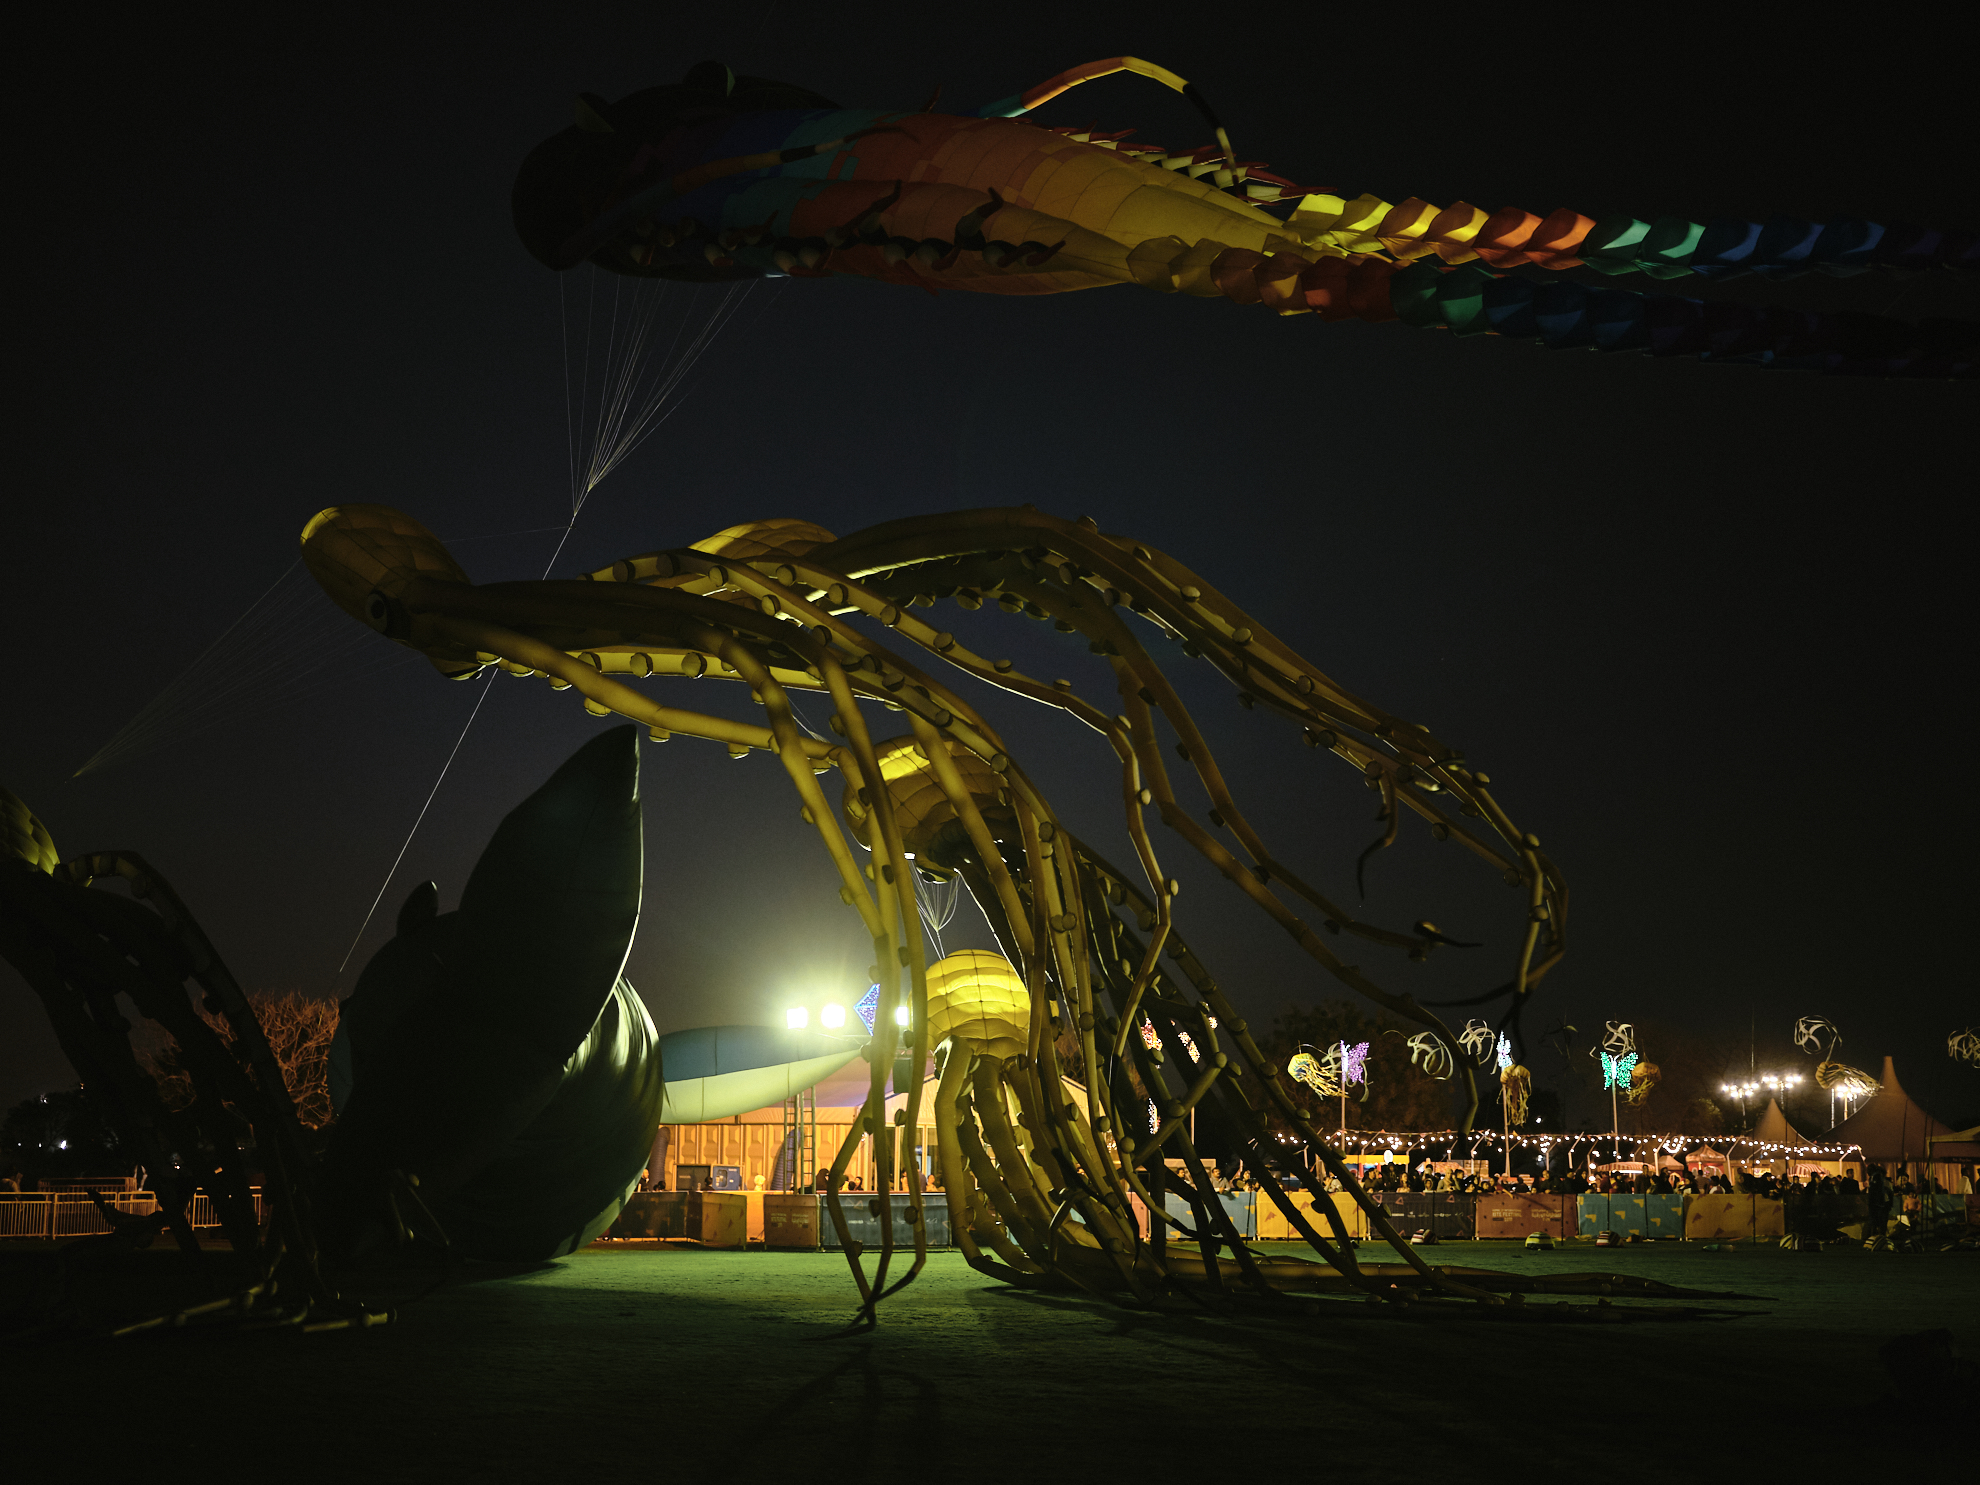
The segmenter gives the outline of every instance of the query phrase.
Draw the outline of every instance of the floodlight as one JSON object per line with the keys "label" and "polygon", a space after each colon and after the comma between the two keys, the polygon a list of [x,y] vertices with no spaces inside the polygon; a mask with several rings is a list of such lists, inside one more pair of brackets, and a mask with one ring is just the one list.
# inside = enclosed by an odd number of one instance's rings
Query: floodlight
{"label": "floodlight", "polygon": [[842,1027],[845,1022],[846,1013],[844,1006],[834,1003],[828,1003],[822,1008],[820,1018],[821,1025],[826,1028],[835,1029]]}
{"label": "floodlight", "polygon": [[786,1011],[786,1025],[788,1029],[804,1029],[808,1023],[808,1010],[803,1007],[794,1007]]}
{"label": "floodlight", "polygon": [[910,1011],[906,1005],[897,1005],[894,1014],[895,1024],[902,1027],[908,1026],[910,1022]]}

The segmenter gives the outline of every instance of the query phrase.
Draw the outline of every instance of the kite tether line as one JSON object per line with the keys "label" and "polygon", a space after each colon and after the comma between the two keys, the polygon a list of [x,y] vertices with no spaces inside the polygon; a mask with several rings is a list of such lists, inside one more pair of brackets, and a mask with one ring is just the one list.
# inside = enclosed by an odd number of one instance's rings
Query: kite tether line
{"label": "kite tether line", "polygon": [[[629,312],[621,313],[622,280],[615,282],[596,407],[590,408],[592,326],[596,275],[586,305],[585,339],[576,405],[572,401],[568,307],[560,276],[559,299],[571,512],[539,580],[549,578],[592,491],[630,456],[674,412],[682,383],[747,297],[753,282],[733,284],[699,327],[689,335],[685,313],[676,320],[666,354],[656,361],[650,355],[667,284],[636,285]],[[336,971],[340,978],[353,957],[487,699],[494,673],[491,669],[482,679],[482,690]],[[588,448],[581,476],[578,467],[577,429],[589,421]]]}

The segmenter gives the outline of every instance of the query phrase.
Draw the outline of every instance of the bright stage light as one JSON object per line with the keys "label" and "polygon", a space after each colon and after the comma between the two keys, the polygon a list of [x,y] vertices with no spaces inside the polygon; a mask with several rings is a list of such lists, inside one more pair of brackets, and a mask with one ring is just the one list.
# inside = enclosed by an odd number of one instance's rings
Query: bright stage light
{"label": "bright stage light", "polygon": [[894,1016],[895,1024],[904,1028],[910,1024],[910,1015],[909,1008],[904,1005],[900,1005],[895,1008]]}
{"label": "bright stage light", "polygon": [[808,1010],[803,1007],[795,1007],[788,1010],[786,1014],[786,1024],[788,1029],[804,1029],[808,1023]]}
{"label": "bright stage light", "polygon": [[823,1028],[836,1029],[844,1025],[846,1017],[845,1007],[835,1003],[829,1003],[821,1009],[820,1021]]}

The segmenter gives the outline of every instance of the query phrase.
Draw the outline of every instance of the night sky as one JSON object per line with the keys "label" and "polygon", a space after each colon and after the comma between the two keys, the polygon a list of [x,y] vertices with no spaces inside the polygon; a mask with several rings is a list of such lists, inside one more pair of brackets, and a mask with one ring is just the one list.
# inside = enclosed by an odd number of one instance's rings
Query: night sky
{"label": "night sky", "polygon": [[[40,813],[63,853],[129,847],[166,872],[247,987],[345,994],[409,888],[433,877],[449,906],[495,823],[598,727],[571,696],[500,676],[348,971],[341,960],[480,691],[407,663],[286,574],[304,521],[343,500],[399,505],[447,538],[477,581],[540,576],[569,512],[559,279],[527,257],[508,224],[513,170],[585,89],[615,98],[710,57],[862,107],[975,106],[1087,60],[1133,52],[1181,70],[1219,107],[1240,152],[1312,188],[1590,213],[1838,216],[1975,228],[1968,36],[1741,24],[1734,9],[1602,30],[1559,12],[1112,7],[740,4],[491,6],[316,12],[65,12],[10,38],[4,716],[0,779]],[[759,284],[695,370],[674,416],[586,505],[555,568],[563,576],[761,516],[800,515],[841,533],[908,514],[1029,502],[1175,552],[1339,682],[1465,749],[1573,887],[1571,955],[1544,987],[1528,1031],[1607,1018],[1683,1023],[1770,1062],[1797,1015],[1832,1017],[1860,1066],[1893,1054],[1911,1092],[1947,1119],[1980,1114],[1980,1074],[1945,1058],[1946,1032],[1974,1020],[1972,810],[1957,784],[1969,746],[1974,385],[1819,378],[1304,318],[1116,288],[1021,302],[842,281]],[[683,739],[645,752],[646,910],[628,969],[662,1029],[774,1019],[792,999],[858,994],[870,952],[776,763]],[[1277,849],[1350,899],[1355,855],[1377,834],[1370,795],[1282,721],[1241,711],[1208,667],[1157,647]],[[1369,870],[1369,914],[1399,926],[1423,916],[1488,948],[1421,966],[1364,957],[1386,983],[1434,997],[1503,980],[1520,920],[1513,893],[1412,830]],[[1249,1016],[1333,994],[1333,983],[1169,835],[1184,931]],[[288,625],[236,657],[211,725],[72,782],[69,776],[274,584]],[[1066,820],[1126,864],[1111,754],[1073,722],[982,696]],[[1728,286],[1739,297],[1920,316],[1980,316],[1974,288],[1943,274]],[[1050,104],[1038,121],[1128,128],[1177,149],[1206,142],[1189,105],[1146,80],[1115,76]],[[0,966],[0,1107],[71,1077],[36,1000]],[[1085,646],[996,614],[1019,663],[1107,694]],[[748,699],[704,680],[661,693],[672,703],[741,715]],[[675,289],[675,314],[703,315],[721,290]],[[948,947],[987,942],[965,906]]]}

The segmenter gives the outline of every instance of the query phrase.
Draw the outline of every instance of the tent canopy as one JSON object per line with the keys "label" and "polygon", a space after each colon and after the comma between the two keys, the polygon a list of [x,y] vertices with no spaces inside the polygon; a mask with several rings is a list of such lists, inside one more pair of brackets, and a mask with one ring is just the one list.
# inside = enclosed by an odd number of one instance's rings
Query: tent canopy
{"label": "tent canopy", "polygon": [[1860,1110],[1830,1132],[1829,1139],[1836,1143],[1861,1145],[1864,1160],[1875,1162],[1923,1161],[1930,1158],[1926,1140],[1943,1138],[1955,1133],[1911,1100],[1897,1080],[1892,1057],[1884,1058],[1881,1089]]}
{"label": "tent canopy", "polygon": [[1771,1096],[1752,1136],[1754,1140],[1770,1144],[1791,1146],[1812,1143],[1789,1123],[1780,1104]]}
{"label": "tent canopy", "polygon": [[1931,1137],[1931,1159],[1938,1161],[1980,1161],[1980,1124],[1972,1128],[1947,1135]]}

